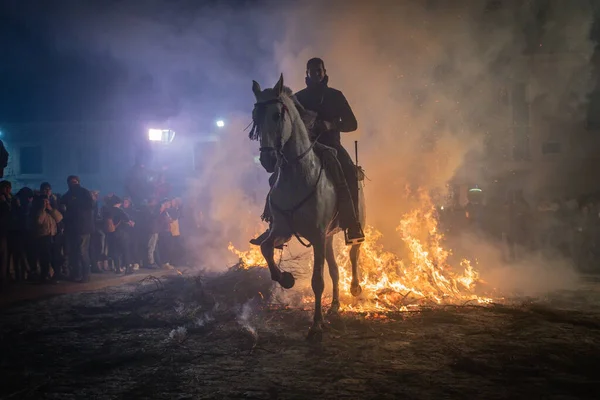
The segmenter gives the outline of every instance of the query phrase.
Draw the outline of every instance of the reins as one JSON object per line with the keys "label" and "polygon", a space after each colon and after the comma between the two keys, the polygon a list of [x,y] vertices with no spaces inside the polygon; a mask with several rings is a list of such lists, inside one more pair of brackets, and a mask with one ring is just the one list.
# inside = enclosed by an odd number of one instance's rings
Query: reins
{"label": "reins", "polygon": [[[300,209],[304,205],[316,194],[318,186],[322,176],[324,167],[322,162],[317,179],[311,191],[299,202],[290,209],[285,210],[276,205],[271,198],[271,193],[273,187],[269,190],[268,196],[271,207],[276,211],[280,213],[284,216],[289,227],[300,244],[307,248],[312,246],[311,242],[305,243],[294,228],[293,223],[293,219],[294,213]],[[259,122],[264,118],[263,112],[265,106],[278,103],[282,105],[281,123],[283,123],[286,113],[289,114],[289,111],[286,105],[280,97],[268,101],[255,103],[254,105],[258,115],[253,120],[253,125],[249,135],[250,139],[257,141],[262,133]],[[298,163],[313,150],[318,138],[311,142],[310,146],[290,162],[285,156],[283,148],[286,145],[281,143],[281,134],[277,139],[276,147],[265,146],[260,148],[260,152],[269,151],[276,152],[282,162],[277,163],[280,171],[290,164]]]}

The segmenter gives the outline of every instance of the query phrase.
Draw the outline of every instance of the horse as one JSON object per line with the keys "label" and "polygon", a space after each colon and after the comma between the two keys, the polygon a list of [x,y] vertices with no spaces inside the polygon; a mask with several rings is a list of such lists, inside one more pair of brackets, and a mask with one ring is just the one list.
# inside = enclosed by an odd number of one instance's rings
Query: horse
{"label": "horse", "polygon": [[[253,81],[252,90],[256,99],[253,112],[253,127],[249,137],[254,140],[259,140],[261,156],[271,156],[276,158],[275,162],[277,178],[269,193],[268,202],[272,218],[270,234],[260,247],[269,268],[272,280],[278,282],[283,288],[288,289],[294,287],[295,279],[290,272],[282,271],[273,259],[275,246],[287,241],[294,235],[302,243],[301,237],[309,241],[308,246],[312,245],[314,259],[311,283],[315,298],[315,306],[313,323],[309,330],[307,340],[321,341],[324,323],[322,309],[322,296],[324,289],[323,263],[326,259],[333,286],[332,304],[328,312],[331,316],[338,314],[340,306],[339,295],[339,272],[333,247],[333,237],[340,229],[337,220],[337,195],[320,159],[315,152],[306,127],[301,115],[307,113],[294,97],[292,91],[284,86],[283,73],[274,87],[263,90],[257,82]],[[350,253],[352,269],[351,294],[357,297],[362,292],[358,276],[358,259],[361,243],[352,245]],[[359,221],[364,226],[364,203],[359,208]]]}

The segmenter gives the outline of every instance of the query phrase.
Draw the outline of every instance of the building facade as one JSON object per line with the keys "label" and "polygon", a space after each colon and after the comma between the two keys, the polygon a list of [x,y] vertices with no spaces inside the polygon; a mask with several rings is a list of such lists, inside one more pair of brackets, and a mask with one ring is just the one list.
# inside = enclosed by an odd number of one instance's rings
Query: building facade
{"label": "building facade", "polygon": [[134,123],[59,123],[2,125],[2,139],[10,155],[4,178],[13,182],[13,191],[25,186],[37,189],[41,182],[47,181],[52,184],[56,192],[63,192],[67,190],[66,180],[69,175],[78,175],[84,187],[107,193],[123,193],[129,172],[137,159],[141,160],[149,170],[162,172],[173,187],[175,193],[179,193],[183,190],[186,180],[192,177],[201,169],[204,156],[209,153],[216,140],[215,135],[191,133],[177,134],[171,143],[149,141],[147,126]]}

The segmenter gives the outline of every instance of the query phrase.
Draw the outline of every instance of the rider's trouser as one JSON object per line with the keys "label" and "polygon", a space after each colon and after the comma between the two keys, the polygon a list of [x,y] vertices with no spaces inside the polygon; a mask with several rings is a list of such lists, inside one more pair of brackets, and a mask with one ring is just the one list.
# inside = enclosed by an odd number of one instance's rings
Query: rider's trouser
{"label": "rider's trouser", "polygon": [[[345,149],[340,145],[342,152],[337,151],[337,157],[335,152],[329,147],[317,142],[314,147],[315,152],[321,161],[326,172],[333,184],[336,192],[340,217],[340,226],[344,229],[354,226],[358,223],[356,204],[358,204],[358,185],[355,166]],[[266,221],[270,221],[270,211],[267,200],[264,211],[263,218]],[[277,179],[277,173],[273,173],[269,178],[269,184],[271,188]],[[354,182],[355,192],[355,196],[353,195],[350,182]],[[339,159],[341,153],[342,158],[346,164],[346,169]],[[351,172],[351,178],[347,177]],[[348,161],[350,167],[348,169]]]}
{"label": "rider's trouser", "polygon": [[[355,215],[358,215],[359,188],[358,184],[356,167],[351,157],[344,147],[339,143],[332,147],[337,151],[337,160],[344,175],[338,179],[343,179],[344,183],[341,183],[342,186],[346,186],[354,206]],[[337,196],[341,196],[339,192]]]}

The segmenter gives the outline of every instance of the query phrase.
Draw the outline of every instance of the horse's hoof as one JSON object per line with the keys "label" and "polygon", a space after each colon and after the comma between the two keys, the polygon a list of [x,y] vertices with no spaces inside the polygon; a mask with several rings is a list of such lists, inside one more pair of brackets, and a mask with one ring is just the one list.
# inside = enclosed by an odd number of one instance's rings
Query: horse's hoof
{"label": "horse's hoof", "polygon": [[327,315],[330,316],[335,316],[339,315],[339,310],[340,306],[339,302],[332,302],[331,306],[327,312]]}
{"label": "horse's hoof", "polygon": [[359,296],[362,292],[362,288],[361,288],[360,284],[355,285],[357,286],[351,286],[350,290],[351,294],[355,297]]}
{"label": "horse's hoof", "polygon": [[285,289],[290,289],[294,286],[295,282],[295,278],[294,277],[291,273],[287,272],[282,272],[281,278],[280,278],[279,282],[281,286]]}
{"label": "horse's hoof", "polygon": [[310,328],[307,336],[307,340],[310,342],[314,343],[318,343],[322,342],[323,338],[323,331],[320,327],[316,329],[314,326]]}

